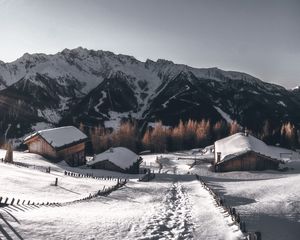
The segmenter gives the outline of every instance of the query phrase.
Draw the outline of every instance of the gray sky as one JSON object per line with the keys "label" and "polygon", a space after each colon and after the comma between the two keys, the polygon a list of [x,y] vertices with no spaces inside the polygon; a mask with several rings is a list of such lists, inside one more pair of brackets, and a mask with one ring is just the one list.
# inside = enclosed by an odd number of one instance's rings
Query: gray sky
{"label": "gray sky", "polygon": [[178,63],[182,63],[196,67],[217,67],[227,70],[235,70],[249,73],[265,81],[281,84],[289,88],[300,84],[300,0],[205,0],[109,0],[105,1],[75,0],[0,0],[0,60],[7,62],[15,60],[26,52],[33,53],[39,52],[48,53],[55,53],[65,48],[74,48],[80,46],[96,50],[101,49],[135,56],[139,60],[164,58]]}

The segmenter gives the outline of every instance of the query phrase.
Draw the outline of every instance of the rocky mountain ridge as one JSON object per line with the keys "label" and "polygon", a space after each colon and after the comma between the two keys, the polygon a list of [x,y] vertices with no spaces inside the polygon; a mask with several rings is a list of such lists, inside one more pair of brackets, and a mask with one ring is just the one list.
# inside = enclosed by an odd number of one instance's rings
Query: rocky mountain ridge
{"label": "rocky mountain ridge", "polygon": [[144,126],[157,120],[162,120],[165,125],[176,125],[180,119],[185,120],[191,118],[197,120],[204,118],[209,119],[213,122],[223,119],[227,121],[236,120],[242,125],[254,130],[260,129],[266,120],[276,127],[285,122],[290,121],[299,126],[300,122],[300,95],[297,89],[289,90],[277,85],[264,82],[245,73],[226,71],[216,68],[207,68],[199,69],[161,59],[155,61],[149,60],[142,62],[130,56],[104,51],[97,51],[79,48],[71,50],[67,49],[54,55],[38,54],[25,54],[14,62],[8,63],[0,62],[0,133],[7,129],[8,124],[12,124],[11,136],[19,137],[33,130],[51,125],[77,124],[81,122],[88,126],[96,126],[117,127],[122,119],[135,118]]}

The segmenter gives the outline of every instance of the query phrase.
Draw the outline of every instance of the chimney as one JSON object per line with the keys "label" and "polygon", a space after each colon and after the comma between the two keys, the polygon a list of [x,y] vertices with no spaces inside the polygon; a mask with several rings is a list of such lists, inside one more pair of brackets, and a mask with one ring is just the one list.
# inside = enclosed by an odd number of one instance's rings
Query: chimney
{"label": "chimney", "polygon": [[221,160],[221,152],[217,152],[217,162],[218,164]]}

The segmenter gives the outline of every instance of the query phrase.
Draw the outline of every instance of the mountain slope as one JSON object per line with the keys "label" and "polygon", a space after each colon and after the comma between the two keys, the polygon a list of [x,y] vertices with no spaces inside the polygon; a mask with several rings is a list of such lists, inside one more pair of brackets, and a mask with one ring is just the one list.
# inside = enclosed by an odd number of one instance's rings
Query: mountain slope
{"label": "mountain slope", "polygon": [[110,52],[89,50],[81,48],[71,50],[67,49],[54,55],[36,54],[25,54],[14,62],[8,63],[0,62],[0,129],[0,133],[5,131],[11,122],[10,136],[21,136],[30,131],[33,126],[41,122],[55,125],[66,124],[73,124],[77,125],[82,122],[88,125],[102,125],[108,127],[116,127],[123,118],[134,118],[145,124],[157,120],[162,120],[165,125],[176,125],[180,119],[185,120],[190,118],[198,120],[204,118],[215,122],[221,119],[230,120],[236,120],[242,125],[254,130],[260,130],[265,120],[270,121],[273,126],[280,126],[282,122],[291,121],[299,126],[300,122],[300,98],[298,90],[287,90],[280,86],[264,82],[245,73],[226,71],[216,68],[199,69],[163,60],[141,62],[130,56],[122,55],[116,55]]}

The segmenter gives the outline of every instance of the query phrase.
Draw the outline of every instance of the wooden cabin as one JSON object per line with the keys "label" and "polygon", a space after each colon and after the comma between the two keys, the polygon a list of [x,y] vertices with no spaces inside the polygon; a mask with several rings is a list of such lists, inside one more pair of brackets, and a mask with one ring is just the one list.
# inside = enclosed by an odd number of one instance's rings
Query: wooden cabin
{"label": "wooden cabin", "polygon": [[39,154],[45,157],[54,161],[58,161],[65,160],[69,166],[78,166],[86,164],[85,151],[85,143],[87,140],[87,136],[78,129],[72,126],[67,126],[65,127],[55,128],[38,131],[24,139],[24,142],[28,147],[29,152]]}
{"label": "wooden cabin", "polygon": [[108,150],[104,152],[94,156],[94,157],[91,161],[87,163],[87,165],[94,169],[102,169],[111,171],[115,171],[125,173],[138,174],[139,172],[139,168],[142,161],[142,158],[130,150],[126,148],[122,147],[118,147],[114,148],[111,148]]}
{"label": "wooden cabin", "polygon": [[270,169],[278,169],[280,163],[285,163],[280,159],[280,154],[272,149],[262,141],[247,133],[238,133],[233,135],[215,142],[215,156],[214,167],[216,172],[239,171],[251,171],[253,170],[258,171]]}

